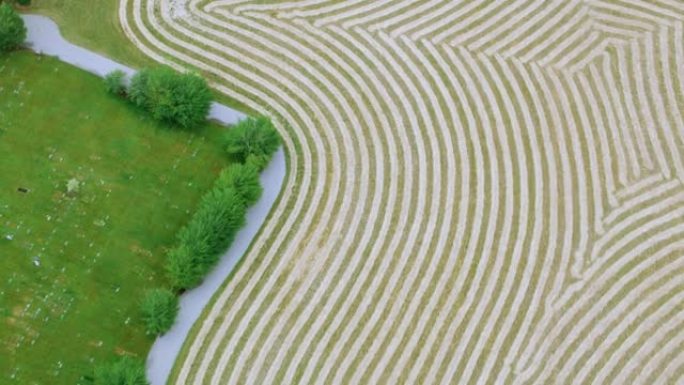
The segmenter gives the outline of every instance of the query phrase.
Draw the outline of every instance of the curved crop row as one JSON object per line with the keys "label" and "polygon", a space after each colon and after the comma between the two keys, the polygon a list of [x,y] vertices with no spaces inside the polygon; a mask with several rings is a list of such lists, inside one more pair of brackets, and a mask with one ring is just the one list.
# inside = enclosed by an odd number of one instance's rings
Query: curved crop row
{"label": "curved crop row", "polygon": [[130,39],[148,55],[172,66],[192,66],[206,73],[220,92],[275,120],[290,155],[290,176],[278,206],[238,270],[223,287],[194,329],[175,368],[171,383],[299,383],[303,384],[432,383],[624,383],[677,383],[684,377],[682,272],[684,149],[684,6],[674,1],[517,1],[513,2],[377,1],[121,0],[120,19]]}

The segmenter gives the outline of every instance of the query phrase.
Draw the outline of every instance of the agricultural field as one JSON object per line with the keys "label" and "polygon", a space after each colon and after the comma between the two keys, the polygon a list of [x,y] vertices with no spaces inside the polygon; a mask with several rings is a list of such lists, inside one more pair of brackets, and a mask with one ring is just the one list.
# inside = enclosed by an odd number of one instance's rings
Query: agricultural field
{"label": "agricultural field", "polygon": [[165,250],[175,243],[177,230],[188,221],[200,198],[211,187],[219,172],[229,164],[221,139],[225,128],[209,123],[192,132],[170,128],[155,121],[122,99],[106,94],[102,79],[48,57],[21,51],[0,55],[0,323],[0,384],[87,384],[95,365],[122,355],[134,356],[144,360],[153,341],[153,336],[146,336],[139,309],[143,291],[167,284],[163,266]]}
{"label": "agricultural field", "polygon": [[130,41],[147,55],[171,65],[197,67],[216,80],[216,89],[254,110],[273,117],[284,134],[291,171],[280,202],[252,248],[196,324],[175,367],[171,384],[590,384],[682,384],[684,377],[684,3],[675,0],[535,1],[337,1],[315,0],[287,1],[120,0],[119,19]]}

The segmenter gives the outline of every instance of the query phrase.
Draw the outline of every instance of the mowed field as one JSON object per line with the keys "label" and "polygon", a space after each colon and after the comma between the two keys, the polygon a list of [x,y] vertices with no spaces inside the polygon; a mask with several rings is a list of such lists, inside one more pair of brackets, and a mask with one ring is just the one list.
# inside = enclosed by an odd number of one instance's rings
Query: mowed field
{"label": "mowed field", "polygon": [[253,109],[273,117],[284,134],[291,168],[279,205],[236,272],[219,291],[188,338],[170,384],[682,384],[684,378],[684,3],[676,0],[555,1],[325,0],[280,1],[120,0],[119,17],[127,37],[147,55],[173,65],[200,68],[215,79],[217,89]]}
{"label": "mowed field", "polygon": [[[163,264],[166,249],[175,243],[177,230],[187,222],[202,195],[210,189],[219,171],[229,163],[220,141],[225,128],[213,124],[200,127],[197,133],[172,129],[156,122],[123,100],[107,94],[101,78],[51,58],[24,51],[0,55],[0,385],[61,385],[90,384],[94,366],[123,355],[131,355],[144,359],[154,339],[146,335],[139,308],[144,290],[167,284]],[[67,194],[67,181],[75,178],[80,184],[78,193]]]}

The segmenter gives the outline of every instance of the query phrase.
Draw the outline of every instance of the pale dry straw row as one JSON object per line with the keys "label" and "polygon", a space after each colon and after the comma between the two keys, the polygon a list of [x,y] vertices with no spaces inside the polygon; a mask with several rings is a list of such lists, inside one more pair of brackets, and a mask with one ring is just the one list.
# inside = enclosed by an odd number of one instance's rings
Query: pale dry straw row
{"label": "pale dry straw row", "polygon": [[[146,36],[163,35],[154,48],[165,54],[176,45],[172,56],[239,84],[239,91],[230,91],[258,110],[261,103],[274,102],[276,113],[292,126],[305,162],[337,155],[337,161],[361,158],[360,174],[331,168],[335,190],[317,188],[332,183],[322,175],[298,196],[331,202],[343,196],[339,217],[332,217],[323,205],[297,212],[299,221],[323,218],[318,225],[349,233],[327,240],[320,231],[300,227],[290,233],[281,222],[266,229],[280,229],[273,249],[246,261],[211,309],[181,366],[181,380],[277,381],[296,378],[306,384],[323,381],[380,382],[402,378],[456,381],[475,383],[538,381],[562,369],[560,360],[541,365],[540,357],[552,346],[565,346],[552,357],[570,355],[571,341],[555,338],[561,328],[598,311],[587,299],[587,289],[599,278],[614,285],[625,260],[643,260],[654,252],[648,248],[682,235],[675,214],[661,211],[675,200],[650,203],[642,197],[664,183],[643,180],[655,175],[682,177],[681,155],[677,147],[682,120],[677,108],[683,77],[662,74],[681,68],[681,48],[670,44],[666,32],[675,29],[675,40],[681,41],[681,23],[663,22],[660,29],[658,16],[635,24],[635,29],[614,28],[620,39],[568,44],[547,56],[529,55],[522,62],[511,55],[549,40],[507,41],[501,57],[489,40],[507,30],[505,25],[475,23],[489,32],[475,40],[454,30],[449,41],[468,40],[468,49],[484,49],[495,60],[460,49],[429,45],[435,31],[413,33],[428,39],[416,45],[402,33],[430,23],[429,1],[417,5],[418,18],[393,14],[402,7],[396,2],[350,2],[347,7],[326,6],[326,2],[301,2],[312,9],[299,14],[293,2],[280,5],[214,2],[201,13],[195,1],[189,10],[193,17],[176,23],[162,7],[146,6],[144,15],[137,0],[138,30],[153,26]],[[401,210],[391,216],[405,220],[388,235],[388,214],[372,212],[361,227],[359,212],[345,206],[347,194],[373,207],[380,197],[392,197],[387,203],[399,204],[395,183],[375,183],[373,189],[350,189],[340,178],[367,180],[372,166],[363,157],[372,157],[377,180],[390,170],[396,170],[392,177],[411,178],[415,173],[418,186],[403,184]],[[294,60],[305,52],[301,59],[332,67],[320,73],[299,74],[300,67],[290,67],[288,89],[318,95],[310,107],[323,124],[315,127],[284,87],[277,91],[279,71],[272,69],[282,56]],[[362,258],[383,258],[400,263],[369,281],[365,276],[346,285],[350,274],[363,266]],[[438,179],[443,172],[466,174],[474,164],[477,184],[469,195],[470,186],[445,188]],[[456,293],[440,293],[448,287],[426,252],[438,251],[433,263],[450,267],[466,293],[465,301]],[[459,210],[453,223],[444,220],[440,209],[465,196],[483,218],[467,219],[473,211]],[[279,16],[313,18],[322,8],[331,11],[323,21],[280,20],[258,13],[272,10]],[[466,80],[457,93],[439,87],[438,73],[451,73],[452,86]],[[635,240],[644,230],[649,237],[625,255],[620,253],[630,241],[613,241],[622,237]],[[515,12],[500,4],[471,14],[476,20],[494,12]],[[512,304],[521,304],[532,294],[519,330],[513,328],[519,317]],[[465,104],[465,116],[452,115],[434,105]],[[577,341],[603,331],[607,323],[598,323],[595,328],[576,331]],[[674,65],[654,62],[654,35],[662,57],[669,58],[674,49]],[[388,154],[400,156],[406,169],[384,166]],[[230,73],[249,79],[252,67],[269,76],[246,83]],[[291,263],[310,269],[321,277],[298,276]],[[290,38],[282,48],[267,41],[280,33]],[[527,150],[523,129],[541,138]],[[367,65],[369,58],[373,64],[390,65],[382,76]],[[411,318],[398,313],[398,309],[427,310]],[[655,356],[673,358],[675,342]],[[628,21],[630,14],[604,17],[612,23]],[[277,320],[285,321],[292,334],[274,329]],[[227,41],[240,48],[233,53],[219,51]],[[557,209],[562,217],[544,224],[544,217]],[[523,254],[529,254],[524,272],[515,271]],[[454,167],[453,148],[467,151]],[[677,375],[682,365],[668,365],[663,373]],[[376,303],[351,301],[363,292]],[[610,43],[618,49],[615,57],[603,53]],[[466,249],[453,233],[472,239]],[[247,52],[257,50],[266,60],[253,60]],[[642,50],[648,55],[644,68],[637,64]],[[353,74],[354,67],[370,70],[361,78]],[[302,362],[315,345],[316,360]],[[427,334],[429,343],[423,347],[415,336]],[[190,366],[192,359],[202,360],[199,372]],[[359,93],[357,87],[366,80],[372,86]],[[464,147],[458,137],[465,134],[472,143]],[[319,146],[306,144],[320,132]],[[623,68],[616,76],[609,58]],[[418,353],[418,360],[409,362],[407,352]],[[359,127],[338,126],[355,119]],[[273,284],[286,272],[285,285]],[[422,325],[408,337],[409,325]],[[340,58],[339,64],[317,55]],[[526,3],[524,9],[533,9],[540,3]],[[524,203],[533,190],[536,201]],[[453,137],[458,146],[442,144]],[[477,265],[475,278],[466,270]],[[428,239],[420,232],[434,228]],[[363,256],[364,248],[378,253]],[[610,130],[591,130],[597,124]],[[510,100],[523,104],[521,112]],[[330,278],[344,278],[341,286]],[[581,14],[570,21],[578,26]],[[292,297],[297,302],[281,308]],[[184,54],[187,49],[202,60]],[[527,174],[531,158],[534,173]],[[463,18],[464,27],[475,19]],[[323,110],[335,117],[327,121]],[[428,287],[438,292],[427,296]],[[370,98],[372,110],[363,101]],[[390,293],[392,301],[381,300]]]}

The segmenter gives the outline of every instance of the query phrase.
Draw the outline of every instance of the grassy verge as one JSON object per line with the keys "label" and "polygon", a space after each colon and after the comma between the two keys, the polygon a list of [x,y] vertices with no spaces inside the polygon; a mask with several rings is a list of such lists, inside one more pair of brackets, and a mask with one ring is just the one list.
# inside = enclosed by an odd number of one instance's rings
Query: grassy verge
{"label": "grassy verge", "polygon": [[[0,56],[0,154],[7,154],[0,163],[0,321],[0,384],[77,384],[83,374],[90,372],[93,363],[124,354],[144,357],[153,341],[144,335],[144,328],[138,317],[138,300],[145,289],[166,284],[162,267],[165,249],[173,243],[176,231],[187,221],[199,198],[212,184],[218,173],[227,163],[219,138],[223,129],[216,125],[206,125],[194,133],[166,129],[123,101],[106,94],[99,78],[50,58],[23,52]],[[79,182],[78,192],[67,194],[66,185],[71,178]]]}
{"label": "grassy verge", "polygon": [[96,2],[67,0],[33,0],[31,6],[25,9],[26,13],[38,13],[52,18],[58,25],[63,36],[68,40],[87,49],[97,52],[130,66],[140,68],[153,65],[154,61],[142,53],[128,40],[123,31],[118,20],[118,14],[119,0],[100,0]]}

